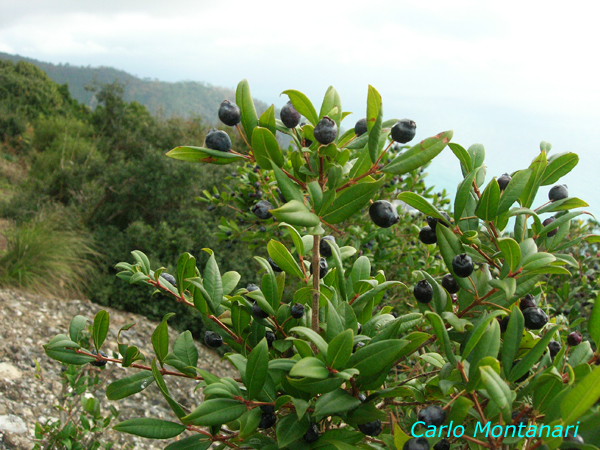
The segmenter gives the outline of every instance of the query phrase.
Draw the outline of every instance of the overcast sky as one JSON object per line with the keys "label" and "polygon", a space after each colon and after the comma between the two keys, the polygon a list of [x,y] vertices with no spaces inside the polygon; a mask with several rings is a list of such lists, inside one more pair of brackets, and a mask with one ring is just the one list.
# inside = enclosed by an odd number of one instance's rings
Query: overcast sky
{"label": "overcast sky", "polygon": [[[600,5],[596,2],[445,0],[382,0],[334,2],[318,1],[289,2],[273,1],[155,1],[76,0],[49,2],[45,0],[3,0],[0,4],[0,51],[57,63],[117,67],[138,76],[170,81],[193,80],[234,88],[240,79],[248,78],[254,97],[281,107],[288,99],[278,95],[285,89],[303,90],[318,106],[327,87],[332,84],[340,93],[345,109],[356,113],[345,120],[346,128],[365,115],[367,87],[371,83],[383,96],[384,118],[411,118],[417,122],[417,140],[448,129],[454,129],[454,141],[466,147],[477,142],[485,145],[490,176],[525,168],[538,153],[541,140],[552,142],[554,152],[574,151],[580,155],[580,165],[564,179],[573,195],[587,200],[596,215],[600,214],[600,141],[596,135],[600,122],[599,54],[600,32],[597,22]],[[454,192],[461,171],[451,152],[447,150],[430,166],[430,182]],[[549,187],[541,190],[537,203],[544,202]]]}

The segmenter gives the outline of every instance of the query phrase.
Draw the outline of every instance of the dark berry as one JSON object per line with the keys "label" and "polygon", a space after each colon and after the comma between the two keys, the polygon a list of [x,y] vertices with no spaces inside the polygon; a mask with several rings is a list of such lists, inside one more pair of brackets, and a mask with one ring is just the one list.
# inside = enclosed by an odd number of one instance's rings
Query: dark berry
{"label": "dark berry", "polygon": [[335,238],[332,235],[322,236],[319,247],[319,251],[320,255],[326,258],[331,257],[332,255],[332,251],[330,245],[326,242],[325,241],[335,242]]}
{"label": "dark berry", "polygon": [[443,424],[446,419],[447,415],[446,411],[437,405],[430,405],[425,408],[421,409],[418,414],[418,420],[424,422],[426,427],[433,426],[437,427]]}
{"label": "dark berry", "polygon": [[253,284],[248,284],[246,288],[246,289],[248,292],[252,292],[260,289],[259,288],[257,285]]}
{"label": "dark berry", "polygon": [[385,200],[378,200],[371,204],[369,210],[369,214],[371,219],[373,223],[382,228],[388,228],[395,224],[399,222],[400,219],[397,212],[396,208],[389,202]]}
{"label": "dark berry", "polygon": [[171,284],[172,286],[176,287],[176,280],[174,276],[168,273],[164,272],[159,275],[165,280]]}
{"label": "dark berry", "polygon": [[453,276],[449,273],[442,278],[442,282],[441,283],[443,288],[445,288],[450,294],[454,294],[458,292],[460,288]]}
{"label": "dark berry", "polygon": [[402,450],[429,450],[430,448],[429,444],[427,439],[423,437],[418,437],[420,438],[412,438],[405,442],[405,443],[402,448]]}
{"label": "dark berry", "polygon": [[413,290],[413,294],[416,300],[421,303],[429,303],[433,298],[433,289],[430,283],[425,279],[423,279],[416,283]]}
{"label": "dark berry", "polygon": [[211,347],[212,348],[219,348],[223,343],[223,338],[217,333],[213,331],[206,331],[204,335],[204,340],[207,346]]}
{"label": "dark berry", "polygon": [[528,308],[522,311],[524,317],[525,327],[531,330],[538,330],[542,328],[546,325],[548,321],[548,317],[544,311],[536,307],[531,307],[533,308]]}
{"label": "dark berry", "polygon": [[[91,365],[97,367],[102,367],[106,365],[107,363],[107,361],[101,360],[98,360],[90,362]],[[107,358],[108,357],[106,353],[102,351],[99,352],[99,353],[101,357]],[[96,355],[98,354],[96,350],[94,349],[90,352],[94,355]]]}
{"label": "dark berry", "polygon": [[228,152],[231,148],[231,142],[230,138],[225,131],[213,129],[206,135],[205,144],[206,148],[207,148],[224,152]]}
{"label": "dark berry", "polygon": [[444,212],[441,213],[445,220],[442,220],[428,216],[426,217],[426,221],[434,232],[438,223],[441,223],[443,226],[448,227],[451,221],[450,217]]}
{"label": "dark berry", "polygon": [[499,321],[500,327],[501,333],[502,333],[506,332],[510,318],[510,316],[505,316]]}
{"label": "dark berry", "polygon": [[284,271],[273,261],[271,257],[268,257],[267,260],[271,267],[273,271],[279,273]]}
{"label": "dark berry", "polygon": [[359,393],[357,398],[362,402],[360,403],[364,403],[364,401],[365,401],[367,397],[363,393]]}
{"label": "dark berry", "polygon": [[235,104],[230,103],[228,100],[224,100],[221,104],[218,112],[218,116],[221,121],[226,125],[230,126],[234,126],[241,122],[241,115],[239,107]]}
{"label": "dark berry", "polygon": [[319,438],[320,434],[319,433],[318,427],[316,423],[310,423],[308,431],[303,436],[304,440],[308,443],[312,443],[316,442]]}
{"label": "dark berry", "polygon": [[275,409],[273,405],[260,405],[260,407],[261,411],[265,414],[273,414],[275,413]]}
{"label": "dark berry", "polygon": [[362,330],[362,325],[361,323],[357,323],[357,334],[361,334]]}
{"label": "dark berry", "polygon": [[528,293],[525,297],[520,300],[519,308],[520,308],[522,312],[524,310],[528,308],[533,308],[537,307],[537,304],[535,300],[533,295],[529,294]]}
{"label": "dark berry", "polygon": [[[555,221],[556,220],[555,217],[549,217],[542,222],[542,224],[544,227],[549,225]],[[557,228],[547,232],[547,236],[550,237],[552,237],[557,234],[558,230],[558,226]]]}
{"label": "dark berry", "polygon": [[269,348],[271,348],[273,343],[276,339],[276,334],[271,331],[266,331],[265,336]]}
{"label": "dark berry", "polygon": [[272,215],[269,211],[274,209],[274,206],[269,202],[265,200],[261,200],[254,205],[251,210],[255,215],[258,219],[264,220],[268,219],[272,217]]}
{"label": "dark berry", "polygon": [[362,118],[356,122],[354,129],[356,136],[360,136],[368,131],[367,127],[366,118]]}
{"label": "dark berry", "polygon": [[399,316],[398,312],[394,310],[393,310],[388,314],[391,314],[394,318],[398,318]]}
{"label": "dark berry", "polygon": [[359,349],[365,346],[365,343],[361,341],[360,341],[355,344],[354,343],[353,349],[353,353],[357,351]]}
{"label": "dark berry", "polygon": [[549,348],[551,358],[554,359],[561,349],[562,347],[560,343],[554,340],[551,340],[548,345],[548,350]]}
{"label": "dark berry", "polygon": [[394,125],[391,129],[391,135],[393,140],[402,144],[404,144],[412,140],[416,133],[416,124],[414,121],[407,119],[402,119]]}
{"label": "dark berry", "polygon": [[569,346],[575,346],[579,345],[582,341],[582,336],[578,331],[574,331],[568,335],[567,338],[567,342]]}
{"label": "dark berry", "polygon": [[364,434],[368,436],[377,436],[381,433],[383,429],[382,424],[380,420],[375,420],[375,421],[362,424],[358,425],[359,430]]}
{"label": "dark berry", "polygon": [[506,173],[497,179],[497,181],[501,191],[504,191],[508,185],[512,178],[511,177],[511,176]]}
{"label": "dark berry", "polygon": [[[511,416],[514,424],[517,425],[523,424],[521,425],[525,426],[528,424],[528,420],[526,414],[522,414],[522,416],[520,411],[513,411]],[[515,419],[521,415],[521,416],[516,423]]]}
{"label": "dark berry", "polygon": [[[320,259],[319,266],[319,278],[322,279],[327,273],[328,269],[328,265],[326,259],[321,257]],[[311,264],[310,269],[310,273],[312,276],[313,272],[313,268]]]}
{"label": "dark berry", "polygon": [[299,112],[295,109],[291,101],[288,101],[281,109],[280,113],[280,117],[282,121],[287,128],[295,128],[300,122],[301,116]]}
{"label": "dark berry", "polygon": [[474,269],[474,265],[471,257],[465,253],[455,256],[452,261],[452,267],[454,272],[457,277],[465,278],[471,275]]}
{"label": "dark berry", "polygon": [[304,304],[296,303],[290,308],[291,317],[295,319],[299,319],[303,317],[305,312]]}
{"label": "dark berry", "polygon": [[[584,445],[585,443],[584,439],[580,435],[576,435],[572,430],[569,430],[566,435],[564,439],[564,441]],[[566,449],[569,450],[573,450],[571,449]]]}
{"label": "dark berry", "polygon": [[252,307],[252,315],[257,318],[262,319],[269,317],[269,314],[261,309],[259,305],[255,302]]}
{"label": "dark berry", "polygon": [[259,227],[259,232],[266,232],[266,228],[264,226],[260,226],[262,227]]}
{"label": "dark berry", "polygon": [[212,211],[216,209],[216,205],[212,204],[211,204],[207,206],[207,211]]}
{"label": "dark berry", "polygon": [[439,441],[434,445],[433,449],[436,450],[450,450],[450,444],[448,440],[444,438],[443,439]]}
{"label": "dark berry", "polygon": [[548,194],[548,197],[550,201],[556,201],[568,198],[568,190],[566,185],[554,185],[550,190]]}
{"label": "dark berry", "polygon": [[261,429],[267,429],[272,427],[276,423],[277,419],[277,418],[275,414],[264,414],[263,412],[261,419],[261,420],[258,426]]}
{"label": "dark berry", "polygon": [[436,232],[429,226],[425,226],[420,230],[419,235],[419,239],[422,243],[427,244],[433,244],[437,243],[437,239]]}
{"label": "dark berry", "polygon": [[[515,381],[517,383],[521,383],[525,381],[529,376],[530,375],[529,371]],[[520,359],[519,359],[514,361],[512,366],[513,368],[522,360]]]}
{"label": "dark berry", "polygon": [[335,141],[337,134],[337,126],[335,122],[330,117],[324,116],[318,123],[314,130],[314,134],[315,138],[319,143],[323,145],[327,145]]}

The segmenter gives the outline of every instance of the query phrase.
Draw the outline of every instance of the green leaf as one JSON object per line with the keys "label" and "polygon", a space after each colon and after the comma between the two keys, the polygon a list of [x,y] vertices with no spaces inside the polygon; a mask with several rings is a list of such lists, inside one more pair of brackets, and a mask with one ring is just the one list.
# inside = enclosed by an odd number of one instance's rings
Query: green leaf
{"label": "green leaf", "polygon": [[151,384],[154,382],[154,377],[151,371],[142,371],[134,374],[113,382],[106,388],[106,395],[109,400],[119,400],[140,392],[147,388]]}
{"label": "green leaf", "polygon": [[137,250],[135,250],[131,252],[131,253],[134,258],[144,274],[149,275],[150,268],[150,264],[148,259],[146,255],[142,252]]}
{"label": "green leaf", "polygon": [[150,418],[138,418],[123,421],[114,426],[113,429],[138,436],[153,439],[168,439],[177,436],[186,430],[186,426],[181,424],[163,420]]}
{"label": "green leaf", "polygon": [[450,148],[459,160],[461,164],[461,168],[463,177],[472,172],[474,169],[471,157],[467,151],[463,147],[458,144],[454,143],[449,143]]}
{"label": "green leaf", "polygon": [[489,366],[479,367],[483,384],[491,399],[501,411],[505,422],[510,423],[512,422],[511,413],[512,397],[510,388],[504,380]]}
{"label": "green leaf", "polygon": [[294,226],[298,226],[313,227],[319,225],[320,221],[318,216],[308,210],[304,204],[296,200],[292,200],[278,208],[270,211],[275,218],[279,221],[288,223]]}
{"label": "green leaf", "polygon": [[229,271],[222,275],[222,287],[224,295],[229,295],[235,288],[239,282],[241,278],[241,276],[238,272],[234,271]]}
{"label": "green leaf", "polygon": [[424,214],[440,220],[446,223],[447,219],[432,205],[424,198],[417,193],[409,192],[402,192],[396,198],[400,200],[413,207]]}
{"label": "green leaf", "polygon": [[520,362],[515,365],[510,372],[508,379],[512,382],[518,379],[527,373],[540,358],[547,349],[548,344],[553,337],[559,326],[550,326],[546,333],[526,355],[522,358]]}
{"label": "green leaf", "polygon": [[268,129],[257,126],[254,129],[252,135],[252,144],[254,155],[258,164],[262,169],[267,170],[271,169],[271,161],[273,161],[277,167],[282,167],[284,160],[278,143],[275,137]]}
{"label": "green leaf", "polygon": [[280,168],[275,165],[272,165],[277,183],[277,185],[280,189],[284,198],[287,200],[295,200],[303,204],[304,198],[301,190],[299,186],[286,175]]}
{"label": "green leaf", "polygon": [[304,244],[301,236],[297,230],[293,226],[286,223],[282,223],[278,226],[288,228],[291,237],[296,251],[299,256],[304,256],[305,254]]}
{"label": "green leaf", "polygon": [[185,438],[168,445],[164,450],[206,450],[212,445],[212,441],[208,440],[205,436],[198,434],[193,435]]}
{"label": "green leaf", "polygon": [[69,364],[82,365],[96,360],[95,357],[76,353],[75,349],[79,349],[80,347],[77,343],[72,341],[65,335],[60,334],[51,339],[51,341],[44,346],[45,353],[51,358],[64,363]]}
{"label": "green leaf", "polygon": [[574,197],[571,197],[552,202],[536,210],[538,215],[549,212],[554,212],[567,210],[574,209],[582,207],[588,207],[589,205],[584,201],[578,198]]}
{"label": "green leaf", "polygon": [[271,239],[267,245],[267,250],[269,255],[272,259],[282,270],[291,275],[294,275],[301,279],[305,279],[300,267],[288,250],[282,243]]}
{"label": "green leaf", "polygon": [[175,277],[177,281],[177,291],[180,295],[184,295],[184,292],[188,289],[190,283],[185,279],[197,276],[196,275],[196,262],[194,257],[188,252],[184,252],[178,259],[177,266],[177,272]]}
{"label": "green leaf", "polygon": [[498,208],[500,193],[500,189],[497,181],[494,177],[488,184],[483,192],[476,208],[475,213],[480,219],[487,221],[491,221],[495,219]]}
{"label": "green leaf", "polygon": [[[341,99],[339,94],[333,86],[329,86],[326,92],[320,109],[319,118],[323,118],[324,116],[328,116],[335,121],[338,128],[339,129],[342,118],[342,108]],[[337,113],[331,114],[335,107],[337,109]]]}
{"label": "green leaf", "polygon": [[510,208],[523,192],[532,174],[532,169],[524,169],[526,170],[521,170],[515,173],[508,185],[502,193],[499,202],[497,212],[496,214],[499,215],[509,210]]}
{"label": "green leaf", "polygon": [[379,140],[382,128],[382,118],[383,116],[381,96],[376,89],[369,85],[368,89],[367,106],[367,115],[366,119],[367,123],[367,128],[369,133],[368,144],[369,153],[372,163],[375,163],[379,155]]}
{"label": "green leaf", "polygon": [[588,332],[590,336],[598,349],[600,346],[600,295],[598,295],[595,300],[593,308],[588,324]]}
{"label": "green leaf", "polygon": [[287,90],[282,92],[282,94],[287,94],[295,109],[309,121],[315,128],[319,121],[316,111],[314,107],[308,98],[302,93],[298,91],[294,90]]}
{"label": "green leaf", "polygon": [[204,401],[188,415],[182,418],[182,422],[202,426],[216,426],[233,421],[240,417],[246,410],[246,406],[242,403],[236,400],[230,399],[218,398]]}
{"label": "green leaf", "polygon": [[532,174],[529,179],[524,190],[519,197],[520,205],[526,208],[530,208],[535,198],[541,182],[547,163],[546,152],[541,152],[531,164],[529,168],[532,170]]}
{"label": "green leaf", "polygon": [[202,283],[208,296],[207,300],[211,306],[211,310],[216,314],[220,314],[221,307],[221,303],[223,299],[223,292],[222,279],[216,259],[213,252],[209,251],[210,256],[205,266],[203,274],[203,281]]}
{"label": "green leaf", "polygon": [[368,202],[383,185],[384,179],[378,181],[357,183],[342,191],[341,195],[337,197],[329,208],[322,214],[322,220],[330,224],[337,224],[349,218],[365,206]]}
{"label": "green leaf", "polygon": [[389,369],[398,358],[401,351],[404,347],[408,345],[408,341],[396,339],[390,339],[369,344],[357,350],[350,359],[349,366],[355,368],[360,371],[360,375],[357,379],[357,384],[365,384],[373,380],[373,377],[377,378],[383,372],[387,373]]}
{"label": "green leaf", "polygon": [[170,395],[161,373],[157,366],[155,358],[153,359],[151,365],[153,377],[157,384],[163,396],[177,417],[180,418],[184,417],[186,414],[181,405],[174,400]]}
{"label": "green leaf", "polygon": [[190,331],[186,330],[177,337],[173,345],[173,354],[181,361],[187,366],[196,367],[198,360],[198,351],[194,342],[193,337]]}
{"label": "green leaf", "polygon": [[229,164],[237,161],[243,159],[241,156],[233,153],[210,149],[202,147],[184,146],[179,146],[166,153],[166,156],[173,159],[191,162],[197,162],[224,165],[222,164]]}
{"label": "green leaf", "polygon": [[543,252],[537,252],[539,253],[532,254],[523,259],[522,264],[523,271],[533,270],[541,268],[547,266],[556,260],[555,256],[551,254]]}
{"label": "green leaf", "polygon": [[561,178],[568,173],[578,164],[579,158],[577,154],[570,152],[554,155],[549,159],[541,180],[541,186],[551,185],[557,182]]}
{"label": "green leaf", "polygon": [[274,111],[275,110],[274,105],[270,105],[261,116],[258,121],[258,125],[269,130],[275,137],[276,135],[276,123]]}
{"label": "green leaf", "polygon": [[452,366],[456,366],[457,362],[453,352],[449,336],[446,329],[440,316],[435,313],[427,310],[424,314],[427,319],[429,320],[440,343],[440,345],[443,349],[445,353],[448,360]]}
{"label": "green leaf", "polygon": [[600,366],[595,368],[592,372],[583,378],[563,399],[560,406],[563,422],[568,425],[574,423],[577,419],[590,410],[600,397]]}
{"label": "green leaf", "polygon": [[343,413],[357,408],[361,403],[359,399],[352,396],[346,391],[342,389],[337,389],[333,391],[323,395],[318,399],[315,405],[315,410],[313,414],[314,416],[319,418]]}
{"label": "green leaf", "polygon": [[307,416],[300,420],[294,414],[290,414],[280,419],[277,423],[276,430],[277,441],[279,448],[283,448],[292,443],[302,439],[303,435],[308,431],[310,424]]}
{"label": "green leaf", "polygon": [[509,374],[514,362],[522,340],[524,328],[524,319],[520,308],[514,307],[512,310],[506,331],[504,334],[501,357],[505,375]]}
{"label": "green leaf", "polygon": [[164,317],[160,324],[156,328],[151,336],[151,340],[155,354],[162,366],[164,360],[168,353],[169,337],[167,321],[175,313],[167,313]]}
{"label": "green leaf", "polygon": [[483,167],[479,167],[466,175],[463,181],[459,184],[455,198],[454,207],[454,214],[455,222],[459,223],[460,220],[467,205],[469,197],[472,195],[471,193],[473,189],[473,182],[477,174]]}
{"label": "green leaf", "polygon": [[509,265],[511,272],[515,271],[519,268],[521,261],[521,251],[518,243],[513,239],[509,237],[504,237],[506,238],[501,238],[497,241],[499,248],[503,255],[505,259],[505,263]]}
{"label": "green leaf", "polygon": [[306,337],[312,341],[316,346],[319,351],[323,357],[327,358],[328,345],[324,339],[317,333],[312,329],[300,326],[290,329],[290,333],[296,333]]}
{"label": "green leaf", "polygon": [[343,369],[350,358],[352,354],[354,332],[350,329],[346,329],[345,331],[338,335],[329,343],[328,352],[328,357],[327,361],[329,366],[336,370]]}
{"label": "green leaf", "polygon": [[474,350],[486,331],[488,331],[488,324],[498,316],[503,314],[503,312],[498,310],[491,313],[482,320],[478,324],[471,335],[462,353],[462,358],[467,359],[471,352]]}
{"label": "green leaf", "polygon": [[107,336],[109,327],[109,314],[104,310],[100,310],[95,316],[93,321],[92,334],[94,344],[97,351],[99,351]]}
{"label": "green leaf", "polygon": [[248,393],[248,399],[251,400],[255,399],[261,392],[268,376],[268,361],[269,363],[268,348],[266,338],[263,338],[256,347],[252,350],[248,356],[244,384],[246,385]]}
{"label": "green leaf", "polygon": [[236,90],[236,105],[240,108],[241,116],[241,124],[249,141],[252,136],[254,128],[258,125],[258,119],[254,103],[252,98],[248,81],[245,79],[240,81]]}
{"label": "green leaf", "polygon": [[400,175],[409,172],[418,168],[430,161],[443,150],[452,138],[453,131],[446,131],[435,136],[424,140],[407,151],[403,152],[382,169],[383,172]]}
{"label": "green leaf", "polygon": [[329,371],[325,365],[322,361],[314,357],[305,357],[297,362],[292,368],[289,373],[290,376],[295,377],[305,377],[317,379],[325,379],[329,377]]}
{"label": "green leaf", "polygon": [[87,325],[88,319],[80,315],[75,315],[71,321],[69,329],[69,336],[72,341],[77,342],[82,338],[82,333],[84,329],[85,329]]}

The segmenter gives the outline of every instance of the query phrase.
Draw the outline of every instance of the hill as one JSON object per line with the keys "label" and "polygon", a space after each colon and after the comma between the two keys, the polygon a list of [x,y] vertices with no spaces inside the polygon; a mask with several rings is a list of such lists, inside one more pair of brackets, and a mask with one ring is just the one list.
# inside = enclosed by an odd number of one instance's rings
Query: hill
{"label": "hill", "polygon": [[[198,115],[210,122],[216,122],[218,108],[223,99],[235,100],[235,92],[231,89],[211,85],[207,83],[195,81],[184,81],[173,83],[147,79],[141,79],[124,71],[109,67],[74,66],[67,63],[57,65],[18,55],[13,55],[0,52],[0,60],[25,61],[35,65],[41,69],[55,82],[59,84],[67,84],[70,93],[73,98],[93,109],[98,104],[94,92],[85,88],[94,84],[108,84],[117,81],[124,85],[123,99],[128,102],[135,101],[145,106],[151,113],[169,117],[175,116],[186,117]],[[265,110],[269,106],[262,102],[255,100],[256,107],[259,113]]]}

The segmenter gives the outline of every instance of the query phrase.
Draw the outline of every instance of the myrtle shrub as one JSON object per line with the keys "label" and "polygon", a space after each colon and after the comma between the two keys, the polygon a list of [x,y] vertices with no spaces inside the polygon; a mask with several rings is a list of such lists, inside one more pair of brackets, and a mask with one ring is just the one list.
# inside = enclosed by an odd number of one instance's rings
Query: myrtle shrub
{"label": "myrtle shrub", "polygon": [[[117,333],[118,353],[108,357],[99,352],[108,335],[109,315],[103,310],[91,322],[93,352],[78,339],[87,324],[85,317],[75,316],[68,333],[58,335],[44,347],[51,358],[71,364],[108,362],[132,368],[136,372],[107,386],[107,398],[117,400],[150,388],[158,388],[174,412],[174,421],[151,418],[129,419],[113,428],[155,440],[187,435],[165,447],[169,450],[221,448],[310,449],[394,448],[403,450],[465,448],[596,448],[600,443],[599,420],[600,368],[595,368],[600,337],[600,306],[594,305],[589,320],[551,319],[547,275],[569,277],[580,265],[566,250],[584,241],[593,246],[600,238],[590,233],[569,239],[570,224],[587,204],[560,187],[551,191],[549,202],[534,206],[539,187],[555,184],[579,162],[574,152],[549,156],[551,146],[545,141],[530,166],[486,181],[485,150],[480,144],[466,148],[451,142],[452,132],[448,130],[408,148],[397,148],[414,139],[416,125],[412,120],[383,119],[381,96],[372,86],[368,90],[366,117],[342,134],[340,124],[347,115],[334,88],[327,89],[319,114],[307,96],[295,90],[284,91],[290,100],[276,120],[273,106],[258,117],[245,79],[238,85],[235,105],[224,101],[223,122],[237,129],[248,147],[243,151],[231,150],[227,133],[214,134],[202,147],[182,146],[166,155],[182,161],[221,165],[244,160],[252,169],[238,172],[247,187],[255,174],[260,180],[253,197],[214,192],[206,195],[239,210],[240,218],[272,237],[266,244],[267,258],[256,256],[256,283],[239,288],[240,274],[233,270],[222,274],[214,251],[205,247],[206,263],[197,264],[198,255],[183,253],[173,274],[151,264],[144,252],[133,250],[134,261],[117,263],[120,280],[149,287],[200,313],[207,329],[203,337],[207,346],[224,349],[237,374],[225,378],[197,368],[198,353],[189,330],[180,334],[171,347],[167,331],[168,313],[151,336],[155,356],[142,355],[123,335],[129,324]],[[423,214],[411,240],[423,242],[427,264],[415,264],[399,256],[405,283],[388,279],[377,263],[338,238],[364,227],[375,238],[403,222],[396,206],[383,198],[393,181],[417,172],[448,146],[457,157],[463,174],[449,215],[445,198],[407,190],[396,194],[397,199]],[[170,395],[168,379],[175,376],[196,379],[200,393],[196,408],[187,409]],[[393,315],[390,306],[378,308],[387,293],[409,292],[406,311]],[[224,220],[219,230],[225,235],[240,231],[238,222]],[[277,131],[289,136],[292,146],[283,150],[276,138]]]}

